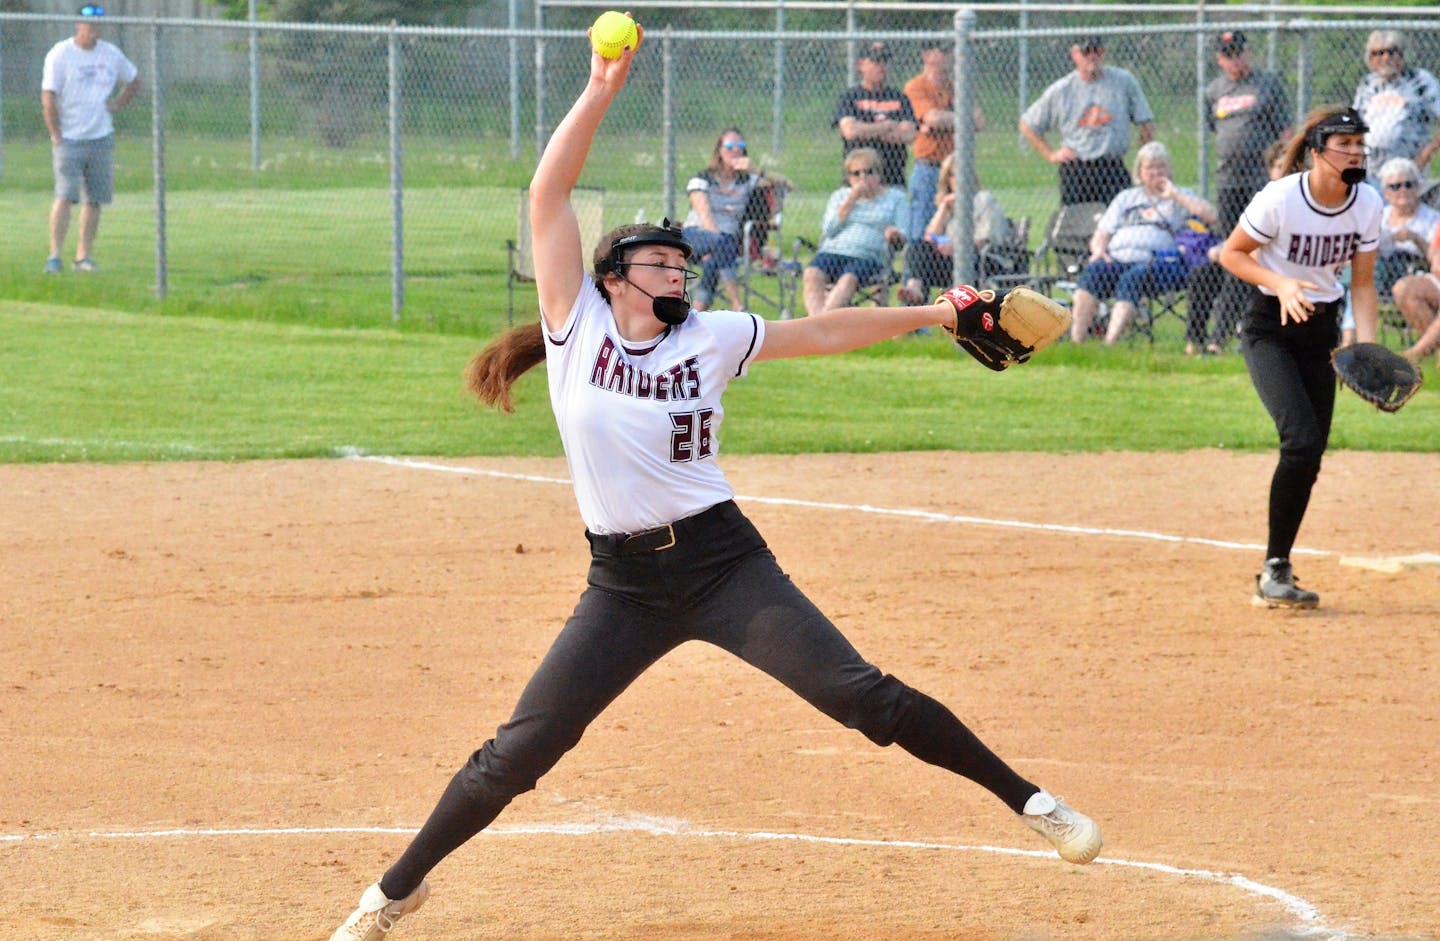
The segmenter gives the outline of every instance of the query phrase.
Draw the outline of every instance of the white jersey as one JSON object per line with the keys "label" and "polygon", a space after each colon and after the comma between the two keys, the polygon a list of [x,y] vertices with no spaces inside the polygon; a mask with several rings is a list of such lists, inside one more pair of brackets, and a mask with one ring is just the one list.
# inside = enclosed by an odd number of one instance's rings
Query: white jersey
{"label": "white jersey", "polygon": [[[1300,172],[1269,183],[1249,202],[1240,223],[1246,233],[1262,245],[1255,255],[1258,262],[1270,271],[1318,285],[1318,290],[1305,289],[1306,298],[1318,304],[1338,300],[1345,291],[1338,277],[1355,254],[1378,251],[1383,199],[1371,186],[1352,185],[1348,199],[1339,207],[1327,208],[1319,205],[1309,191],[1308,172]],[[1260,291],[1274,297],[1274,292],[1261,286]]]}
{"label": "white jersey", "polygon": [[547,332],[546,353],[550,398],[586,529],[598,534],[638,532],[694,515],[735,496],[718,465],[719,429],[723,416],[721,397],[730,380],[745,375],[764,338],[764,319],[749,313],[719,310],[693,311],[682,325],[669,327],[653,340],[635,344],[621,338],[610,308],[587,273],[575,303],[560,331]]}
{"label": "white jersey", "polygon": [[106,137],[113,133],[113,124],[107,103],[117,84],[128,84],[137,78],[138,70],[116,46],[103,40],[97,40],[95,47],[89,51],[81,47],[72,38],[57,43],[46,55],[43,66],[42,90],[56,93],[62,139],[76,141],[92,140]]}

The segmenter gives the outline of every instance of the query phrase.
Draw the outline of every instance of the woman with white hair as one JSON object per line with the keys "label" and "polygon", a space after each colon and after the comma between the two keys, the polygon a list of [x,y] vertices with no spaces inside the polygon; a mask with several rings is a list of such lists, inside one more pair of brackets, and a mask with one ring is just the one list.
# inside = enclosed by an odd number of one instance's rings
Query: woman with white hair
{"label": "woman with white hair", "polygon": [[1106,345],[1116,344],[1144,298],[1180,287],[1184,283],[1188,268],[1179,253],[1175,235],[1193,216],[1210,226],[1217,221],[1215,206],[1191,191],[1173,184],[1169,151],[1161,142],[1153,141],[1142,146],[1136,156],[1135,175],[1138,184],[1120,192],[1110,202],[1090,240],[1091,259],[1081,273],[1073,302],[1072,341],[1081,343],[1094,323],[1100,300],[1115,297],[1105,337]]}
{"label": "woman with white hair", "polygon": [[1366,43],[1366,64],[1369,71],[1357,88],[1352,105],[1370,129],[1364,141],[1369,149],[1371,183],[1375,181],[1375,171],[1393,157],[1409,157],[1423,170],[1440,147],[1440,84],[1432,73],[1409,65],[1406,59],[1407,41],[1403,33],[1392,30],[1376,30],[1369,34]]}
{"label": "woman with white hair", "polygon": [[[1426,268],[1428,249],[1440,227],[1440,212],[1420,201],[1419,196],[1423,181],[1421,172],[1415,162],[1407,158],[1395,157],[1387,161],[1379,170],[1380,188],[1385,200],[1381,223],[1381,233],[1374,277],[1376,289],[1382,296],[1398,288],[1398,282],[1412,272]],[[1355,320],[1348,294],[1342,325],[1342,345],[1348,345],[1355,340]]]}

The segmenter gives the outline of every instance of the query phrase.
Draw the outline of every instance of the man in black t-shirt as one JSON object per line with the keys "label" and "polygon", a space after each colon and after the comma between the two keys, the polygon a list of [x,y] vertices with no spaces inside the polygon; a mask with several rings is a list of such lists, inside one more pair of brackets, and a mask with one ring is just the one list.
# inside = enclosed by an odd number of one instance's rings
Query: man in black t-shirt
{"label": "man in black t-shirt", "polygon": [[844,155],[859,147],[869,147],[879,152],[882,162],[882,179],[885,185],[906,188],[908,151],[917,134],[917,124],[909,99],[901,90],[887,85],[889,50],[884,42],[874,42],[866,46],[857,65],[860,83],[846,90],[840,97],[832,124],[841,133]]}

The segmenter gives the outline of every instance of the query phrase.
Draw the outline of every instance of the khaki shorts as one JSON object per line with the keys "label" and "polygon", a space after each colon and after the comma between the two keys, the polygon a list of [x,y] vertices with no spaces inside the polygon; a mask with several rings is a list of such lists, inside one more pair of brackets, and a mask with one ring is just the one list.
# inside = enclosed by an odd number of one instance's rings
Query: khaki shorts
{"label": "khaki shorts", "polygon": [[55,183],[55,197],[73,203],[80,203],[82,182],[86,204],[107,205],[113,200],[113,171],[114,137],[109,135],[103,138],[81,141],[63,140],[52,148]]}

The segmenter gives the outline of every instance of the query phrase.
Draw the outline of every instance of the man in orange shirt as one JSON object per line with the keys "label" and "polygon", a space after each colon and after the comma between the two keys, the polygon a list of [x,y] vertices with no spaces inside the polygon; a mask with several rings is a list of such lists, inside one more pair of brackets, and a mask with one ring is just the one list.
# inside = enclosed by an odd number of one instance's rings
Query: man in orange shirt
{"label": "man in orange shirt", "polygon": [[916,118],[917,130],[913,146],[915,158],[908,185],[911,206],[910,223],[907,235],[912,244],[923,235],[925,225],[933,211],[940,163],[953,151],[954,128],[952,59],[948,44],[940,40],[926,40],[921,44],[922,71],[907,82],[903,89]]}
{"label": "man in orange shirt", "polygon": [[[953,60],[950,45],[941,39],[927,39],[921,43],[922,71],[907,82],[903,89],[916,119],[917,131],[913,146],[915,160],[909,180],[910,220],[907,237],[912,245],[924,237],[926,226],[936,209],[935,201],[941,164],[954,150],[954,113]],[[984,117],[977,104],[974,111],[975,131],[984,130]]]}

